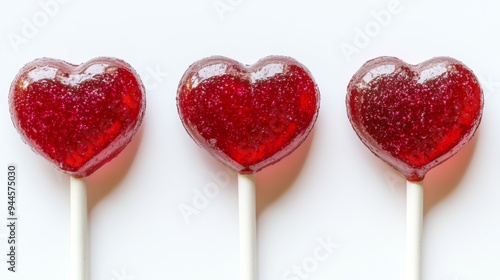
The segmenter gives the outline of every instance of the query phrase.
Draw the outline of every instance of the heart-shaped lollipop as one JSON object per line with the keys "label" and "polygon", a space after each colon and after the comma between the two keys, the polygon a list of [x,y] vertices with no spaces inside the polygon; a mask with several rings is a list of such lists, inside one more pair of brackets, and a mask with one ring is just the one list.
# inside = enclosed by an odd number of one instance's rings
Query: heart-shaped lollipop
{"label": "heart-shaped lollipop", "polygon": [[180,81],[177,98],[179,114],[186,129],[193,139],[219,160],[241,173],[246,174],[253,173],[278,161],[290,153],[303,142],[312,128],[318,113],[320,96],[316,84],[306,68],[292,58],[279,56],[270,56],[262,59],[252,66],[245,66],[231,59],[217,56],[203,59],[191,65]]}
{"label": "heart-shaped lollipop", "polygon": [[302,65],[292,58],[280,56],[270,56],[262,59],[252,66],[245,66],[238,62],[224,57],[216,56],[200,60],[189,67],[179,83],[177,99],[178,111],[186,130],[197,143],[206,149],[215,157],[238,172],[238,187],[240,231],[240,280],[257,280],[255,189],[255,172],[278,161],[290,153],[303,142],[314,125],[319,109],[319,91],[309,71]]}
{"label": "heart-shaped lollipop", "polygon": [[414,66],[393,57],[380,57],[364,64],[353,77],[348,86],[347,101],[346,99],[348,116],[354,129],[360,138],[371,151],[403,174],[407,179],[407,237],[406,280],[421,280],[421,254],[423,215],[423,179],[427,171],[446,160],[453,155],[472,138],[481,120],[483,103],[482,91],[476,78],[470,69],[457,60],[447,57],[438,57]]}
{"label": "heart-shaped lollipop", "polygon": [[459,151],[461,147],[471,139],[479,124],[482,115],[483,97],[479,83],[471,70],[457,60],[447,57],[440,57],[429,60],[417,65],[409,65],[394,57],[380,57],[364,64],[353,77],[349,84],[346,103],[348,116],[355,131],[366,146],[376,155],[398,170],[410,181],[421,181],[428,170],[441,163]]}
{"label": "heart-shaped lollipop", "polygon": [[30,145],[35,152],[45,157],[58,168],[75,177],[88,176],[105,163],[117,155],[129,142],[141,123],[145,109],[145,90],[136,72],[125,62],[117,59],[104,57],[94,59],[78,66],[70,64],[60,60],[47,58],[38,59],[24,66],[14,80],[10,90],[10,109],[14,125],[20,133],[24,141]]}
{"label": "heart-shaped lollipop", "polygon": [[71,258],[71,280],[87,280],[87,205],[86,184],[84,178],[117,155],[129,142],[141,123],[145,109],[145,89],[139,77],[129,64],[117,59],[101,57],[91,60],[79,66],[73,65],[60,60],[47,58],[38,59],[24,66],[15,78],[10,89],[9,102],[13,122],[25,142],[29,144],[35,152],[43,156],[60,169],[70,175]]}

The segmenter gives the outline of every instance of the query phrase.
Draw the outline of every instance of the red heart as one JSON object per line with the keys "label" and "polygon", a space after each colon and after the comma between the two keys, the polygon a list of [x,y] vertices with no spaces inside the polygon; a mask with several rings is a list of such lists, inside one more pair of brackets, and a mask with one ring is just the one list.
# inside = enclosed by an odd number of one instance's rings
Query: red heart
{"label": "red heart", "polygon": [[11,86],[9,100],[13,122],[25,142],[31,146],[35,152],[43,156],[60,169],[75,177],[86,177],[117,155],[129,142],[141,123],[145,109],[145,90],[136,72],[126,62],[112,58],[97,58],[78,66],[69,64],[60,60],[44,58],[34,61],[24,66],[14,80]]}
{"label": "red heart", "polygon": [[483,99],[482,91],[476,78],[470,69],[457,60],[446,57],[438,57],[416,65],[409,65],[394,57],[380,57],[364,64],[353,77],[349,84],[346,102],[348,116],[354,129],[360,138],[371,151],[403,174],[409,181],[419,181],[423,179],[427,171],[446,160],[453,155],[472,138],[479,124],[482,115]]}
{"label": "red heart", "polygon": [[190,66],[180,81],[177,99],[178,110],[182,121],[187,131],[200,146],[206,149],[217,159],[241,173],[252,173],[276,162],[290,153],[303,142],[312,128],[316,119],[319,107],[319,91],[308,70],[298,62],[288,57],[270,56],[262,59],[252,66],[245,66],[238,62],[224,57],[210,57],[199,61]]}

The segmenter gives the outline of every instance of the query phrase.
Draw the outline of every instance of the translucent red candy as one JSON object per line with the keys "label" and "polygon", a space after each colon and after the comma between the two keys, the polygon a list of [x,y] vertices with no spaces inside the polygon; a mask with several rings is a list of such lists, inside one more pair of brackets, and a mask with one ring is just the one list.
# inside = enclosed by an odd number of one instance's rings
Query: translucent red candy
{"label": "translucent red candy", "polygon": [[483,95],[479,83],[471,70],[457,60],[446,57],[438,57],[416,65],[409,65],[394,57],[380,57],[364,64],[353,77],[348,86],[348,91],[346,100],[348,116],[355,131],[366,146],[376,155],[399,171],[410,181],[419,181],[423,179],[427,171],[449,158],[471,139],[480,123],[483,105]]}
{"label": "translucent red candy", "polygon": [[222,162],[241,173],[252,173],[276,162],[290,153],[304,141],[314,124],[318,113],[320,96],[318,89],[311,75],[303,65],[289,57],[270,56],[262,59],[252,66],[245,66],[238,62],[224,57],[210,57],[199,61],[190,66],[180,81],[177,99],[178,110],[182,121],[187,131],[195,141]]}
{"label": "translucent red candy", "polygon": [[140,125],[145,111],[145,91],[140,79],[131,66],[123,61],[112,58],[97,58],[79,66],[69,64],[60,60],[44,58],[34,61],[24,66],[14,80],[11,86],[9,100],[13,123],[20,133],[24,141],[30,145],[35,152],[43,156],[60,169],[73,176],[78,177],[88,176],[119,153],[128,143]]}

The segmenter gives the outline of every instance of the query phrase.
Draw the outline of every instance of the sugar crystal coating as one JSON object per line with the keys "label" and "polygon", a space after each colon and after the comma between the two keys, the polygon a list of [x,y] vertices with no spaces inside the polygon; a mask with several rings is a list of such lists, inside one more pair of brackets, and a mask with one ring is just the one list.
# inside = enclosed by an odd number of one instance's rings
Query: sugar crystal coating
{"label": "sugar crystal coating", "polygon": [[366,62],[350,81],[346,100],[348,116],[355,131],[366,146],[376,155],[399,171],[410,181],[419,181],[423,179],[427,171],[446,160],[453,155],[472,138],[479,124],[482,115],[483,101],[482,91],[476,78],[470,69],[457,60],[447,57],[438,57],[414,66],[393,57],[382,57]]}
{"label": "sugar crystal coating", "polygon": [[319,107],[319,92],[313,78],[305,67],[292,58],[279,56],[269,56],[250,66],[245,66],[238,62],[224,57],[215,56],[201,60],[190,66],[179,83],[177,101],[179,114],[186,129],[194,140],[222,162],[241,173],[252,173],[276,162],[290,153],[303,142],[312,128],[316,119]]}
{"label": "sugar crystal coating", "polygon": [[10,109],[14,125],[20,133],[24,141],[30,145],[35,152],[43,156],[64,172],[76,177],[88,176],[104,164],[113,158],[128,144],[140,125],[145,111],[145,90],[138,76],[130,66],[121,60],[110,58],[97,58],[79,66],[72,65],[60,60],[45,58],[34,61],[24,66],[12,83],[9,97]]}

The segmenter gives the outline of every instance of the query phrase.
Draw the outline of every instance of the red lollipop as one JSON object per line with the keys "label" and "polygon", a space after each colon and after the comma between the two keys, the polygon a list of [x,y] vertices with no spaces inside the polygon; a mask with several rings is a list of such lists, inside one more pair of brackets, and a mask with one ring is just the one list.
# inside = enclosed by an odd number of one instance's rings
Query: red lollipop
{"label": "red lollipop", "polygon": [[120,153],[130,141],[140,126],[145,110],[145,90],[139,77],[129,64],[117,59],[101,57],[78,66],[59,60],[47,58],[38,59],[24,66],[14,80],[11,86],[9,100],[13,123],[25,142],[38,154],[44,157],[60,170],[71,175],[72,280],[86,280],[86,231],[87,215],[86,189],[84,180],[79,178],[86,177]]}
{"label": "red lollipop", "polygon": [[409,279],[420,279],[420,252],[423,198],[423,180],[427,171],[454,155],[472,138],[481,120],[483,104],[483,95],[478,81],[473,72],[459,61],[448,57],[434,58],[417,65],[409,65],[394,57],[380,57],[365,63],[350,81],[346,100],[348,117],[354,129],[361,140],[373,153],[403,174],[408,179],[408,214],[407,218],[408,250],[407,271]]}
{"label": "red lollipop", "polygon": [[255,224],[255,192],[254,173],[278,161],[296,149],[305,139],[313,127],[319,108],[319,91],[309,71],[301,64],[292,58],[280,56],[270,56],[262,59],[252,66],[247,66],[225,57],[215,56],[198,61],[190,66],[180,81],[177,98],[178,111],[184,126],[193,139],[221,162],[238,172],[240,216],[241,272],[241,279],[256,279]]}

